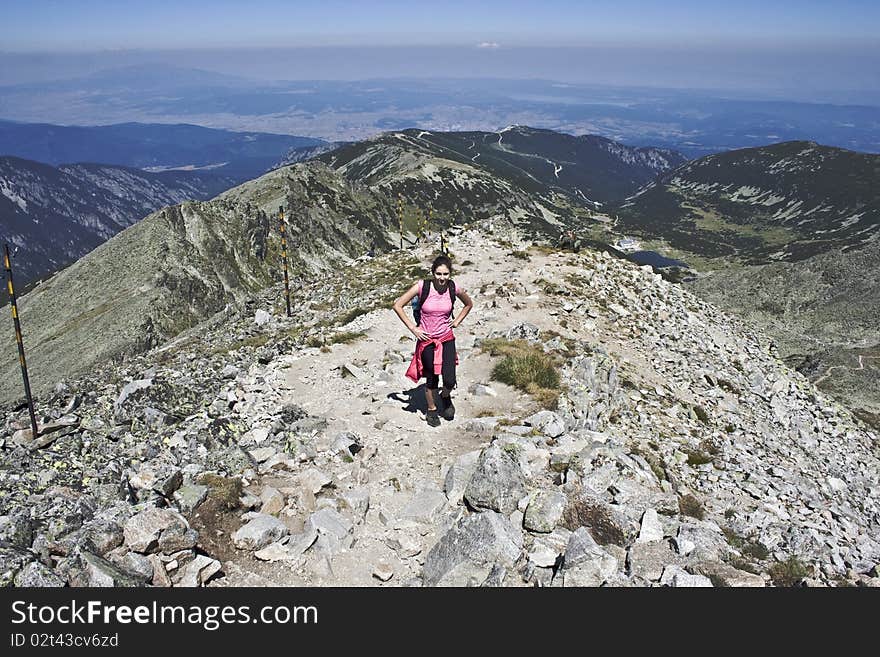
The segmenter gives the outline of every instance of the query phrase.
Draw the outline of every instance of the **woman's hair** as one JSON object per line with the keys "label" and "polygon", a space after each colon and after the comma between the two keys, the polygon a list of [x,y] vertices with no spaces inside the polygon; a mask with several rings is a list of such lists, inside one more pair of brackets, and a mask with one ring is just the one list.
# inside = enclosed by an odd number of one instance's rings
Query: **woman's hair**
{"label": "woman's hair", "polygon": [[449,270],[451,275],[452,271],[452,266],[450,258],[444,255],[441,255],[434,259],[431,268],[432,275],[436,271],[437,267],[442,265],[446,266]]}

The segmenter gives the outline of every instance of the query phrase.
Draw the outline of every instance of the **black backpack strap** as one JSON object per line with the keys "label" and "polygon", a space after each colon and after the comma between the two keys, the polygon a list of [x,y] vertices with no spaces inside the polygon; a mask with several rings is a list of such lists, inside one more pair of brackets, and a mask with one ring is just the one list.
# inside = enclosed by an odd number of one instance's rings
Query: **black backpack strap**
{"label": "black backpack strap", "polygon": [[456,287],[454,281],[450,279],[448,282],[448,289],[453,309],[455,304],[456,298]]}
{"label": "black backpack strap", "polygon": [[420,303],[420,307],[424,304],[428,297],[430,293],[431,286],[432,280],[423,280],[421,292],[419,297]]}

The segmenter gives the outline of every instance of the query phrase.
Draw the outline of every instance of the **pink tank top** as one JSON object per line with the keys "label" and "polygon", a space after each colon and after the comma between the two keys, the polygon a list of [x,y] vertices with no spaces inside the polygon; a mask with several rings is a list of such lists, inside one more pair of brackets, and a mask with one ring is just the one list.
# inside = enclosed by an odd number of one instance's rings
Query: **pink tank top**
{"label": "pink tank top", "polygon": [[[421,308],[421,322],[420,327],[432,338],[439,338],[449,330],[450,317],[453,305],[447,288],[442,293],[438,293],[432,282],[428,296]],[[462,292],[462,288],[456,287],[456,292]]]}

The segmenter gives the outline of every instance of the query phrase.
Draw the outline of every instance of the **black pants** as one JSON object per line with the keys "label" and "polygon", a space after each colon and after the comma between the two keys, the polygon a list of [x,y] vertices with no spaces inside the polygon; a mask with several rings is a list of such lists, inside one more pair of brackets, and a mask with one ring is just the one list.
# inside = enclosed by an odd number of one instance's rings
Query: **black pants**
{"label": "black pants", "polygon": [[[442,362],[442,367],[441,371],[443,379],[443,387],[447,390],[453,390],[456,386],[456,367],[455,363],[456,355],[455,340],[454,339],[442,343],[443,347]],[[435,345],[432,343],[424,348],[421,355],[423,371],[426,377],[426,387],[431,390],[437,389],[439,382],[439,375],[434,373],[434,365]]]}

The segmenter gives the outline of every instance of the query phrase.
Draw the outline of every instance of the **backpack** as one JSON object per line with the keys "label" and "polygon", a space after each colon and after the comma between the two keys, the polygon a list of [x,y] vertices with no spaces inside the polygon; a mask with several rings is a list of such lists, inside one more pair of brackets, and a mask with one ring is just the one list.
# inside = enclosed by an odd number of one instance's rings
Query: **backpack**
{"label": "backpack", "polygon": [[[413,317],[417,327],[421,322],[421,306],[427,299],[430,293],[432,280],[423,280],[422,289],[420,295],[413,298],[411,302]],[[448,282],[447,288],[454,308],[456,297],[456,290],[454,281],[450,279]]]}

